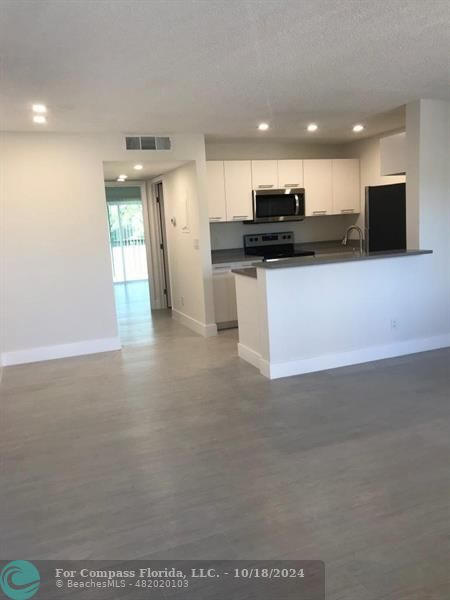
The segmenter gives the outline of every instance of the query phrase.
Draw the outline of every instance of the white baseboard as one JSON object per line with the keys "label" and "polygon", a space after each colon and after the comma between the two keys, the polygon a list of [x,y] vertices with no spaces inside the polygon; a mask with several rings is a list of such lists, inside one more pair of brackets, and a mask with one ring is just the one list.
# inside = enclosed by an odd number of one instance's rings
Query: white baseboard
{"label": "white baseboard", "polygon": [[120,350],[121,344],[119,337],[112,337],[92,340],[88,340],[66,344],[25,349],[2,353],[1,358],[1,365],[7,366],[44,361],[69,357]]}
{"label": "white baseboard", "polygon": [[358,364],[438,349],[450,346],[450,334],[426,338],[418,338],[385,345],[364,348],[333,354],[326,354],[315,357],[303,359],[298,359],[281,363],[267,363],[265,368],[266,373],[261,372],[271,379],[279,378],[325,370]]}
{"label": "white baseboard", "polygon": [[241,343],[238,343],[238,353],[239,357],[248,362],[260,370],[261,374],[270,379],[270,364],[267,360],[263,359],[261,355],[257,352]]}
{"label": "white baseboard", "polygon": [[211,324],[206,324],[199,321],[193,318],[178,310],[172,308],[172,317],[184,325],[200,335],[204,337],[211,337],[217,335],[217,326],[215,323]]}
{"label": "white baseboard", "polygon": [[260,363],[262,359],[261,355],[252,349],[248,347],[241,343],[238,343],[238,353],[239,357],[248,362],[257,368],[260,369],[261,366]]}

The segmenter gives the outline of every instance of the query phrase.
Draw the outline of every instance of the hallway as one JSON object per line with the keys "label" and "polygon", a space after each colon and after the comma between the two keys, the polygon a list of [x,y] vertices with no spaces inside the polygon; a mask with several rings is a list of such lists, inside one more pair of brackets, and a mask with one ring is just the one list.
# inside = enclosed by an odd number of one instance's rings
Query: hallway
{"label": "hallway", "polygon": [[7,368],[4,373],[0,446],[2,461],[2,546],[5,556],[35,558],[98,559],[167,558],[314,558],[326,561],[328,600],[444,599],[447,588],[448,472],[449,434],[448,371],[449,351],[443,350],[270,382],[237,357],[235,330],[205,340],[157,310],[148,331],[149,343],[126,346],[122,351]]}
{"label": "hallway", "polygon": [[150,304],[149,284],[147,280],[141,280],[119,283],[114,283],[114,291],[120,339],[123,345],[148,342],[152,337],[152,315]]}

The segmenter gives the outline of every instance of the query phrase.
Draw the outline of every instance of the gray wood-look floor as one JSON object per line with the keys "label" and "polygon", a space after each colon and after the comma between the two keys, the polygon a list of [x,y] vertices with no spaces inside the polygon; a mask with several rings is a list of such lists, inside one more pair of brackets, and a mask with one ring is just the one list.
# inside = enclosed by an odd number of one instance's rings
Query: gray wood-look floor
{"label": "gray wood-look floor", "polygon": [[271,382],[236,356],[236,332],[228,331],[205,341],[162,313],[154,316],[148,343],[131,345],[120,352],[7,368],[1,388],[1,554],[6,558],[93,558],[104,559],[163,558],[323,559],[326,563],[328,600],[448,600],[449,402],[449,350],[438,351]]}
{"label": "gray wood-look floor", "polygon": [[149,284],[148,280],[142,280],[114,284],[114,289],[116,309],[120,338],[123,346],[134,343],[148,343],[153,337],[153,329],[150,302],[150,297]]}

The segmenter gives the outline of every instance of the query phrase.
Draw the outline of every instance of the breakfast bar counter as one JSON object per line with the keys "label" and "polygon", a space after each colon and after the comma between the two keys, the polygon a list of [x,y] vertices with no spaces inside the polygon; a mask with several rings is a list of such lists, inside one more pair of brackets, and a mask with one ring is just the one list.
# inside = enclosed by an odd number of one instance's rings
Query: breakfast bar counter
{"label": "breakfast bar counter", "polygon": [[437,311],[445,298],[431,298],[427,283],[433,263],[430,259],[431,249],[361,254],[357,252],[346,252],[260,262],[247,269],[235,269],[239,333],[238,353],[240,357],[257,367],[265,377],[275,378],[323,370],[442,347],[448,345],[434,321],[433,311],[424,311],[423,307],[435,303]]}

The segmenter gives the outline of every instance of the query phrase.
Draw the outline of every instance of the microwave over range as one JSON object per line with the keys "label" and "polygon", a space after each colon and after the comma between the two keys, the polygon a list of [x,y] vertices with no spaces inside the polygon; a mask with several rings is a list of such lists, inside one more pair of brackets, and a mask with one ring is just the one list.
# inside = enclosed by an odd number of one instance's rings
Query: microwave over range
{"label": "microwave over range", "polygon": [[288,188],[284,189],[261,189],[253,190],[253,223],[266,222],[299,221],[305,219],[305,192],[304,188]]}

